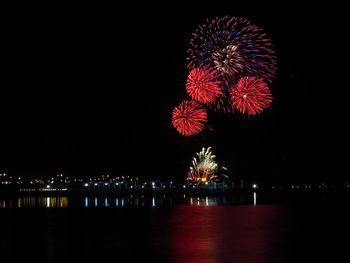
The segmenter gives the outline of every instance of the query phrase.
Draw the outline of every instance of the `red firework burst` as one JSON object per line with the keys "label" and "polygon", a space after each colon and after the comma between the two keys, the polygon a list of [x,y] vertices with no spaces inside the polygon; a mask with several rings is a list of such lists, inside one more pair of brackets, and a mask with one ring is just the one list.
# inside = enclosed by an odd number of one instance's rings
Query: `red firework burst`
{"label": "red firework burst", "polygon": [[218,86],[222,83],[216,79],[217,72],[216,70],[212,70],[208,68],[195,68],[190,71],[187,79],[186,88],[187,92],[191,98],[199,102],[208,104],[213,102],[218,96],[222,94],[222,89]]}
{"label": "red firework burst", "polygon": [[272,95],[266,83],[261,78],[249,77],[243,77],[238,81],[237,85],[232,88],[230,92],[232,103],[235,108],[242,113],[250,115],[255,115],[259,113],[269,106],[272,101]]}
{"label": "red firework burst", "polygon": [[198,102],[185,100],[177,107],[173,110],[172,115],[172,124],[177,131],[181,134],[185,136],[189,136],[197,134],[201,132],[204,128],[205,124],[207,121],[207,114],[205,110]]}

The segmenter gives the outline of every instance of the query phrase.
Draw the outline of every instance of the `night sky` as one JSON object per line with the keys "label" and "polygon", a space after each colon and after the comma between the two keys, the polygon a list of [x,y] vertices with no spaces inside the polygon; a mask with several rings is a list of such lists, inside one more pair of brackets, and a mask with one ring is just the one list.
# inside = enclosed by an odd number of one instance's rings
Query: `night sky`
{"label": "night sky", "polygon": [[[228,168],[230,176],[251,177],[266,180],[288,181],[299,180],[306,181],[343,180],[347,173],[343,172],[345,155],[342,151],[348,151],[346,126],[348,121],[344,91],[349,86],[341,69],[348,55],[346,19],[340,6],[326,4],[308,7],[299,4],[275,6],[249,3],[239,4],[234,1],[224,4],[214,0],[217,5],[186,6],[177,4],[137,6],[60,6],[41,7],[27,6],[11,8],[3,22],[2,43],[2,83],[0,89],[0,170],[17,175],[51,175],[61,172],[71,175],[84,176],[104,173],[166,178],[171,177],[184,178],[193,155],[204,146],[212,146],[218,160]],[[254,118],[237,114],[232,116],[209,112],[209,128],[198,136],[187,138],[181,136],[170,126],[171,110],[185,98],[186,64],[186,51],[191,32],[207,18],[222,15],[243,16],[263,29],[273,41],[277,55],[277,76],[271,88],[275,100],[269,109]]]}

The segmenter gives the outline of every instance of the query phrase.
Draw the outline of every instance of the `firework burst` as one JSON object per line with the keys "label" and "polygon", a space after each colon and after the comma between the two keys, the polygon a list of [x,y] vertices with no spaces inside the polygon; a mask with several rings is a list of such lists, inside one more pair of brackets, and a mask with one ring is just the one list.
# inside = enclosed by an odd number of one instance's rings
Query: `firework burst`
{"label": "firework burst", "polygon": [[265,82],[261,79],[253,77],[243,77],[238,81],[237,85],[230,90],[231,98],[233,106],[239,111],[244,114],[255,115],[259,113],[269,106],[272,101],[272,96],[270,90]]}
{"label": "firework burst", "polygon": [[242,76],[254,76],[265,79],[267,82],[271,82],[275,74],[276,68],[276,63],[275,56],[270,39],[266,35],[260,28],[254,25],[248,20],[241,18],[225,16],[227,17],[217,17],[211,20],[207,20],[205,24],[201,25],[193,32],[188,51],[188,67],[191,69],[204,66],[215,69],[220,73],[223,80],[227,85],[227,87],[234,85]]}
{"label": "firework burst", "polygon": [[214,102],[216,98],[222,94],[220,86],[221,82],[216,79],[217,71],[215,70],[211,70],[207,68],[195,68],[190,71],[188,76],[186,84],[186,88],[187,92],[191,98],[199,102],[207,104]]}
{"label": "firework burst", "polygon": [[211,181],[217,178],[216,172],[218,171],[218,165],[216,161],[215,160],[215,155],[213,155],[211,151],[211,146],[206,149],[203,147],[201,152],[195,154],[198,156],[193,158],[192,165],[188,173],[188,179],[189,179],[194,182],[199,183],[204,183],[210,181]]}
{"label": "firework burst", "polygon": [[198,102],[185,100],[177,107],[173,110],[172,115],[172,124],[175,129],[181,134],[185,136],[191,136],[200,133],[204,128],[207,121],[207,114],[205,110]]}

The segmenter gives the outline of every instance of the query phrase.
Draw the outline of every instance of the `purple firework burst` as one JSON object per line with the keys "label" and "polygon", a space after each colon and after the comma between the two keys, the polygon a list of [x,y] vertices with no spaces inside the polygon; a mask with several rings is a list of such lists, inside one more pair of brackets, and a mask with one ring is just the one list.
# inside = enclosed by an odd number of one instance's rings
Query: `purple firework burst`
{"label": "purple firework burst", "polygon": [[274,77],[276,70],[276,60],[270,39],[266,35],[263,30],[252,24],[248,19],[225,16],[212,19],[201,25],[193,32],[188,51],[187,49],[188,68],[191,69],[199,67],[206,67],[214,69],[220,73],[226,88],[236,84],[241,77],[248,76],[252,76],[263,79],[270,83]]}

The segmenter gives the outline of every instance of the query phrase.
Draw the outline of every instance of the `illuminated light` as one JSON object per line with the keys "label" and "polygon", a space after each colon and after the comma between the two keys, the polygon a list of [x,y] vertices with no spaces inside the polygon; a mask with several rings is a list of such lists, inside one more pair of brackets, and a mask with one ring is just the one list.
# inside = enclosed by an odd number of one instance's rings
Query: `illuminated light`
{"label": "illuminated light", "polygon": [[209,204],[209,200],[207,196],[205,199],[205,203],[207,207]]}
{"label": "illuminated light", "polygon": [[186,188],[186,185],[183,185],[183,188]]}
{"label": "illuminated light", "polygon": [[93,184],[96,186],[98,186],[98,183]]}
{"label": "illuminated light", "polygon": [[208,182],[205,182],[206,185],[208,185]]}
{"label": "illuminated light", "polygon": [[155,202],[155,198],[153,196],[152,199],[152,207],[155,207],[156,206]]}
{"label": "illuminated light", "polygon": [[117,187],[119,184],[120,183],[116,183]]}
{"label": "illuminated light", "polygon": [[89,185],[90,184],[86,183],[85,182],[84,187],[88,187]]}
{"label": "illuminated light", "polygon": [[52,186],[48,185],[45,187],[49,189],[49,188]]}
{"label": "illuminated light", "polygon": [[201,178],[202,183],[203,182],[206,182],[208,180],[205,178]]}
{"label": "illuminated light", "polygon": [[133,186],[130,186],[131,189],[133,189]]}
{"label": "illuminated light", "polygon": [[88,197],[85,197],[85,207],[88,207],[89,206],[88,201]]}
{"label": "illuminated light", "polygon": [[109,185],[107,184],[109,183],[105,183],[105,186]]}
{"label": "illuminated light", "polygon": [[257,187],[257,185],[255,184],[253,184],[253,188],[256,189]]}
{"label": "illuminated light", "polygon": [[95,196],[94,203],[96,208],[98,205],[98,200]]}

